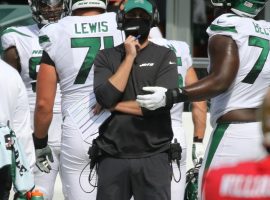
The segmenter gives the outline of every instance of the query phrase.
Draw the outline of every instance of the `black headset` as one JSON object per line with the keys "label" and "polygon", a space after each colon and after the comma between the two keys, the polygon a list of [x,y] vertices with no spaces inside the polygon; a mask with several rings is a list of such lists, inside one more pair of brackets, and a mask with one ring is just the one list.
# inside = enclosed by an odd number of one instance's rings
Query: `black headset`
{"label": "black headset", "polygon": [[[125,0],[122,0],[120,4],[119,3],[119,8],[116,15],[117,29],[122,30],[124,29],[123,25],[125,22],[125,13],[124,9],[121,10],[120,8],[123,3],[125,3]],[[156,26],[160,23],[160,19],[159,14],[156,3],[155,4],[155,0],[146,0],[152,4],[153,11],[151,17],[151,27],[155,27]]]}

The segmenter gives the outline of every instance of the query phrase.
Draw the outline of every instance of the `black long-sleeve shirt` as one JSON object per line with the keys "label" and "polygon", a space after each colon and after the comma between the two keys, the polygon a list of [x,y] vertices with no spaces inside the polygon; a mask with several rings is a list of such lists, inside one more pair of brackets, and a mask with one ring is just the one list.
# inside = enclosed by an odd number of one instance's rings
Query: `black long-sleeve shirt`
{"label": "black long-sleeve shirt", "polygon": [[[167,48],[156,45],[150,42],[148,46],[141,50],[134,61],[125,91],[121,92],[111,84],[108,80],[116,71],[125,57],[125,50],[123,44],[117,47],[100,51],[95,60],[94,79],[94,91],[98,102],[105,108],[110,108],[114,106],[119,102],[124,101],[135,100],[138,94],[143,94],[142,87],[147,86],[161,86],[167,88],[177,88],[177,74],[176,57],[174,52]],[[152,111],[142,108],[143,116],[139,116],[117,112],[113,112],[111,116],[101,126],[99,132],[99,136],[96,140],[99,147],[111,155],[123,158],[137,158],[149,156],[159,152],[166,151],[169,147],[170,142],[173,138],[173,134],[171,126],[170,107],[165,107]]]}

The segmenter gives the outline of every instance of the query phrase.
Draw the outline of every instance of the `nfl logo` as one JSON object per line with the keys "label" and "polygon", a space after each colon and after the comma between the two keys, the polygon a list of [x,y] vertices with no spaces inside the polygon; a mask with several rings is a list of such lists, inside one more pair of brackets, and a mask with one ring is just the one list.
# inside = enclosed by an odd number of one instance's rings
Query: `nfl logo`
{"label": "nfl logo", "polygon": [[246,1],[245,1],[244,5],[249,8],[252,8],[253,7],[253,3]]}

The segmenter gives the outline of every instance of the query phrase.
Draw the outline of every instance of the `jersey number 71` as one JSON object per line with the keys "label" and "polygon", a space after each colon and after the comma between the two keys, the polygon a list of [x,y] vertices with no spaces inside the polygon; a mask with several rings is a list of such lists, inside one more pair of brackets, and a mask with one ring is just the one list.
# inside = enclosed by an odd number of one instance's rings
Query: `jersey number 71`
{"label": "jersey number 71", "polygon": [[[88,50],[85,58],[82,64],[74,82],[74,84],[83,84],[85,83],[93,64],[95,58],[97,54],[100,49],[101,45],[101,38],[99,37],[91,37],[87,38],[71,38],[71,48],[88,48]],[[114,43],[113,38],[112,36],[105,36],[107,37],[103,37],[104,47],[105,48],[109,48],[113,47]]]}

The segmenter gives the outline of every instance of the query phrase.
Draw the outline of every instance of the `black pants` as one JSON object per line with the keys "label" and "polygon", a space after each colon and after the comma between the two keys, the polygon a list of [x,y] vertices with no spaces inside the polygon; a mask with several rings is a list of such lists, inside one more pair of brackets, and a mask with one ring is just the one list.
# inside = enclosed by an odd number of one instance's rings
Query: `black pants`
{"label": "black pants", "polygon": [[10,173],[10,166],[4,166],[4,167],[0,169],[0,180],[1,178],[0,185],[0,199],[3,200],[8,200],[9,198],[9,196],[12,184],[12,179]]}
{"label": "black pants", "polygon": [[101,159],[99,163],[98,172],[98,177],[97,200],[129,200],[133,194],[135,200],[171,200],[171,168],[169,162],[168,153],[161,153],[150,157],[137,159],[121,159],[110,157],[106,157]]}

